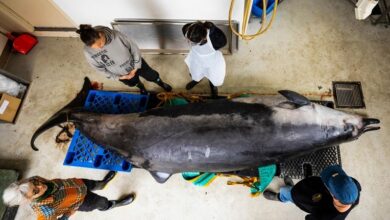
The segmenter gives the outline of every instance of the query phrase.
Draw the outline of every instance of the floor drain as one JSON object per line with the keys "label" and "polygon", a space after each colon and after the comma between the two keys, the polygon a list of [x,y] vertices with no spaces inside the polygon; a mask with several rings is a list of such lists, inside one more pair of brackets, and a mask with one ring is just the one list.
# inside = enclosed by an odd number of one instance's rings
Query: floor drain
{"label": "floor drain", "polygon": [[334,95],[335,103],[337,108],[365,108],[365,106],[362,89],[361,84],[360,82],[332,82],[333,86]]}

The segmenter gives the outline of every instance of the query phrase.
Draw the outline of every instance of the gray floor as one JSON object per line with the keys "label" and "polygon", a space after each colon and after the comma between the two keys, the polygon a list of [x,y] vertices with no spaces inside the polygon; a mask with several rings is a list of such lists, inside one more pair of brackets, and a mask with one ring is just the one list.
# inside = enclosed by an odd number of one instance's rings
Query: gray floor
{"label": "gray floor", "polygon": [[[284,2],[280,5],[277,18],[273,26],[265,35],[249,42],[241,42],[239,53],[226,57],[227,65],[227,75],[226,80],[220,91],[230,93],[244,91],[251,91],[259,93],[274,93],[280,89],[289,89],[304,93],[316,94],[329,91],[332,81],[361,81],[363,88],[367,108],[356,112],[381,119],[382,130],[364,135],[358,140],[341,146],[343,166],[349,174],[359,180],[363,188],[360,205],[350,214],[349,219],[387,219],[390,200],[387,192],[390,187],[390,175],[387,169],[390,164],[389,132],[390,96],[390,30],[380,26],[371,26],[368,21],[358,21],[354,19],[354,9],[347,0],[313,1],[298,0]],[[35,129],[57,110],[73,98],[81,86],[84,75],[103,82],[106,89],[129,90],[117,82],[107,80],[88,66],[82,54],[82,44],[78,39],[68,38],[39,38],[40,42],[28,56],[13,55],[7,67],[8,71],[31,77],[33,82],[16,125],[0,124],[0,166],[5,167],[15,167],[24,171],[22,176],[40,175],[47,178],[81,177],[86,178],[100,178],[104,176],[105,171],[68,167],[62,165],[66,149],[56,146],[53,138],[57,132],[54,128],[38,139],[39,152],[33,152],[28,144]],[[281,219],[303,219],[305,214],[293,205],[266,201],[263,197],[250,198],[248,188],[237,186],[226,186],[227,178],[219,178],[208,187],[198,188],[186,182],[178,175],[173,176],[166,184],[161,185],[155,182],[147,172],[135,169],[130,173],[121,173],[101,194],[114,199],[125,193],[136,192],[138,196],[133,205],[106,212],[76,213],[72,219]],[[176,91],[182,91],[189,78],[183,55],[144,55],[145,59],[161,73],[163,79],[172,84]],[[34,219],[27,208],[21,207],[16,219]],[[195,87],[195,92],[208,92],[207,84],[203,82],[201,86]],[[147,83],[148,88],[159,89],[154,85]],[[256,24],[250,25],[253,32]],[[276,180],[273,187],[281,183]]]}

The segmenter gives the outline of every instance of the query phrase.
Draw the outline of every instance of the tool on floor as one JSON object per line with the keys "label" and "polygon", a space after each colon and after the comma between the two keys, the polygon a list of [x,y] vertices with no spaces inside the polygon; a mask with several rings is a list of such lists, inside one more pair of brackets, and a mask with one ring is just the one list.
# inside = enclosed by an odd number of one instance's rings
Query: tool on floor
{"label": "tool on floor", "polygon": [[2,34],[8,38],[9,40],[13,41],[13,49],[18,52],[25,55],[38,43],[38,41],[36,37],[32,35],[25,33],[21,34],[17,36],[11,33],[6,33],[0,32]]}
{"label": "tool on floor", "polygon": [[215,173],[203,172],[184,172],[183,174],[182,172],[182,177],[187,181],[191,182],[196,186],[207,186],[213,182],[213,181],[217,176],[217,174]]}
{"label": "tool on floor", "polygon": [[263,192],[272,181],[272,180],[276,173],[277,168],[275,164],[264,166],[258,168],[259,177],[246,177],[238,176],[244,181],[235,181],[237,182],[232,181],[228,181],[227,184],[230,185],[235,185],[240,184],[245,186],[250,187],[250,192],[252,197],[258,196]]}
{"label": "tool on floor", "polygon": [[196,186],[202,186],[202,187],[210,185],[218,176],[227,177],[237,177],[241,179],[241,181],[228,181],[226,185],[242,185],[246,186],[250,188],[250,192],[252,196],[257,196],[266,189],[266,188],[271,182],[276,173],[276,165],[270,165],[266,166],[258,167],[259,176],[257,177],[237,176],[239,175],[221,173],[201,172],[186,172],[182,173],[182,177],[187,181],[191,182]]}

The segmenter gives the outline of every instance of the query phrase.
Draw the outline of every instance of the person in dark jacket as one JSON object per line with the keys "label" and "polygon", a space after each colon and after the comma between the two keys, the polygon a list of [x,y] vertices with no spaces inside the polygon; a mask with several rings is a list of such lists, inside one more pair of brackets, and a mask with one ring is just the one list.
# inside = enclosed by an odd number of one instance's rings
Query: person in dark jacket
{"label": "person in dark jacket", "polygon": [[226,67],[225,61],[222,54],[219,50],[226,45],[227,40],[225,34],[211,22],[202,22],[198,21],[184,25],[182,29],[183,34],[191,44],[190,51],[185,60],[190,72],[192,79],[186,86],[187,91],[191,89],[201,81],[204,77],[208,78],[211,90],[212,97],[214,98],[218,96],[218,90],[216,86],[222,85],[225,77]]}
{"label": "person in dark jacket", "polygon": [[166,91],[171,91],[172,87],[168,84],[162,81],[158,72],[151,68],[142,57],[138,47],[132,39],[118,31],[102,26],[91,27],[90,25],[80,25],[80,29],[77,31],[85,45],[84,50],[84,54],[89,64],[97,70],[105,74],[109,78],[121,81],[123,83],[131,87],[137,86],[142,94],[148,93],[139,78],[141,76],[147,80],[155,83],[161,87]]}
{"label": "person in dark jacket", "polygon": [[345,219],[350,212],[359,202],[361,187],[358,181],[345,173],[339,165],[334,165],[326,168],[322,171],[320,177],[314,176],[309,177],[302,180],[295,185],[294,184],[290,177],[285,177],[284,180],[286,186],[281,188],[279,193],[275,193],[267,189],[263,194],[266,199],[284,202],[292,202],[302,210],[310,214],[306,216],[305,220],[340,220]]}

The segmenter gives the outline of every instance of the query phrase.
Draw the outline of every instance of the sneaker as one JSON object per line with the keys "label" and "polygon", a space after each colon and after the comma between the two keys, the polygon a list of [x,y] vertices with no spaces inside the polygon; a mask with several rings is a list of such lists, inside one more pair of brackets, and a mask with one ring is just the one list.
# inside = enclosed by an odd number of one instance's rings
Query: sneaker
{"label": "sneaker", "polygon": [[172,87],[168,84],[164,82],[163,81],[161,86],[165,91],[170,92],[172,91]]}
{"label": "sneaker", "polygon": [[189,84],[188,82],[186,86],[186,90],[191,90],[194,86],[198,84],[198,82],[193,80],[189,82]]}
{"label": "sneaker", "polygon": [[149,92],[145,89],[140,89],[140,94],[143,95],[149,95]]}
{"label": "sneaker", "polygon": [[276,201],[280,201],[279,198],[279,194],[271,191],[269,190],[267,190],[263,192],[263,195],[265,199],[270,200]]}
{"label": "sneaker", "polygon": [[144,95],[148,95],[148,92],[144,86],[145,85],[141,82],[140,82],[136,85],[140,90],[140,94]]}
{"label": "sneaker", "polygon": [[161,78],[159,78],[154,82],[161,87],[166,91],[168,92],[172,91],[172,87],[168,84],[162,81]]}
{"label": "sneaker", "polygon": [[294,186],[294,183],[292,179],[290,178],[292,177],[286,176],[284,178],[284,182],[286,186],[292,186],[290,187]]}

